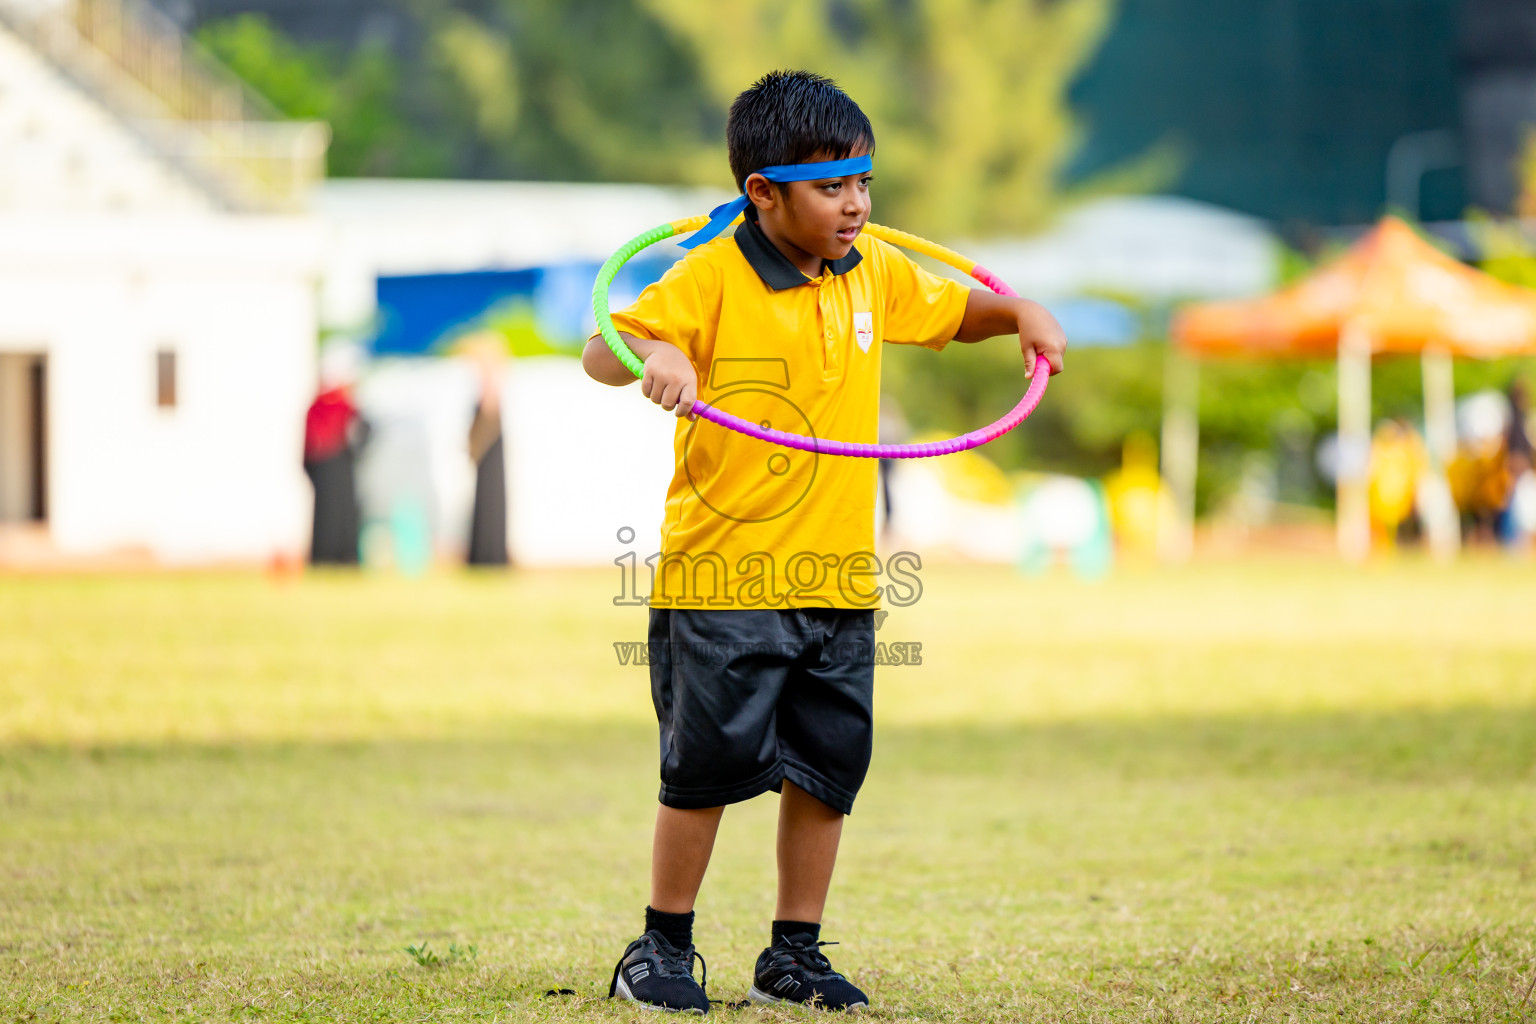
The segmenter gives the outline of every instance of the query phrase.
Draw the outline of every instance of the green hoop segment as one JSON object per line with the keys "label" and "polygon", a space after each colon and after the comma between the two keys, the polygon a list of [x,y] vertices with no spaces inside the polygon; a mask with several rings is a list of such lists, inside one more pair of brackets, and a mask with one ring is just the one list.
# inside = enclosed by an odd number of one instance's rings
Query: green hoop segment
{"label": "green hoop segment", "polygon": [[623,265],[643,250],[676,234],[676,221],[652,229],[628,241],[607,260],[600,269],[594,285],[592,300],[594,315],[601,334],[610,349],[637,379],[643,376],[643,363],[620,337],[612,322],[609,306],[609,290],[613,280]]}

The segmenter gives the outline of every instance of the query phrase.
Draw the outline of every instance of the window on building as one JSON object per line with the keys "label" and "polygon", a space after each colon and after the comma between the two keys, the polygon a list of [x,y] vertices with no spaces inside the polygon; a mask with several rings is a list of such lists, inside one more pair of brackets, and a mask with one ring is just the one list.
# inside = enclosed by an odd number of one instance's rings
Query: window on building
{"label": "window on building", "polygon": [[161,348],[156,355],[156,403],[159,408],[174,409],[177,405],[177,362],[175,350]]}

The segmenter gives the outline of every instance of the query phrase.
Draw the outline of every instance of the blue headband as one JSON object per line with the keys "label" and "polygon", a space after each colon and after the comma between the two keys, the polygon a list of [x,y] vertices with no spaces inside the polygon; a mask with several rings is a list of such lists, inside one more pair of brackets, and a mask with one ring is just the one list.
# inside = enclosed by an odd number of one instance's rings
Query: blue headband
{"label": "blue headband", "polygon": [[[769,166],[754,172],[775,183],[820,179],[867,173],[872,170],[872,156],[866,155],[835,161]],[[683,248],[691,249],[715,238],[739,216],[744,212],[750,202],[744,194],[712,210],[709,222],[685,241],[677,243]]]}

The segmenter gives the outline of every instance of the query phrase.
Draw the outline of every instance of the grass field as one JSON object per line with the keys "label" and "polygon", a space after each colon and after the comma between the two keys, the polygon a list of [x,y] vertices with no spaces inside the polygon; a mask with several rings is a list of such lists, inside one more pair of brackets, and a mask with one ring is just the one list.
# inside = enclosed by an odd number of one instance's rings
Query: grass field
{"label": "grass field", "polygon": [[[873,1019],[1081,1021],[1536,1021],[1536,575],[1536,566],[1481,561],[1449,570],[1405,561],[1353,573],[1325,564],[1272,562],[1118,576],[1101,584],[1024,580],[1003,569],[931,568],[916,606],[892,610],[879,639],[923,643],[923,665],[880,670],[875,765],[848,829],[825,929],[835,963],[874,996]],[[643,612],[613,607],[617,571],[404,581],[316,576],[284,583],[257,576],[0,579],[0,1020],[652,1020],[603,1000],[615,955],[640,927],[655,795],[655,741],[645,669],[619,666],[613,643],[643,638]],[[773,908],[771,797],[731,811],[701,901],[697,938],[716,998],[741,999]],[[796,1013],[720,1009],[729,1020],[792,1020]],[[424,944],[440,961],[424,967],[404,947]]]}

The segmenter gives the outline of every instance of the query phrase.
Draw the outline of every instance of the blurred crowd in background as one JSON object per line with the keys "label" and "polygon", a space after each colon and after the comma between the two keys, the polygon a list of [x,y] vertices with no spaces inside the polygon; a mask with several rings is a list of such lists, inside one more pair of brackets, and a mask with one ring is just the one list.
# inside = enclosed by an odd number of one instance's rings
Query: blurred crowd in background
{"label": "blurred crowd in background", "polygon": [[[1429,543],[1452,517],[1455,544],[1527,550],[1536,522],[1529,393],[1536,380],[1536,217],[1536,7],[1516,0],[653,0],[0,0],[0,564],[292,562],[360,563],[420,573],[437,559],[487,565],[609,563],[621,526],[651,537],[671,463],[670,424],[645,402],[586,382],[573,358],[593,326],[588,295],[598,264],[624,240],[660,222],[706,210],[731,192],[722,131],[728,100],[766,68],[800,65],[831,74],[867,109],[877,129],[875,219],[958,246],[1058,314],[1072,342],[1068,365],[1027,427],[967,456],[890,467],[883,478],[884,543],[1041,569],[1062,561],[1091,576],[1118,562],[1186,557],[1201,545],[1329,546],[1358,479],[1375,552]],[[1182,310],[1272,295],[1326,274],[1388,213],[1406,220],[1431,247],[1492,278],[1508,343],[1454,359],[1445,423],[1435,422],[1432,367],[1404,350],[1374,347],[1364,394],[1367,452],[1341,426],[1352,371],[1326,345],[1273,358],[1209,359],[1177,335]],[[1011,407],[1023,387],[1015,348],[887,352],[885,429],[916,440],[968,431]],[[626,270],[613,291],[619,307],[679,255],[669,244]]]}

